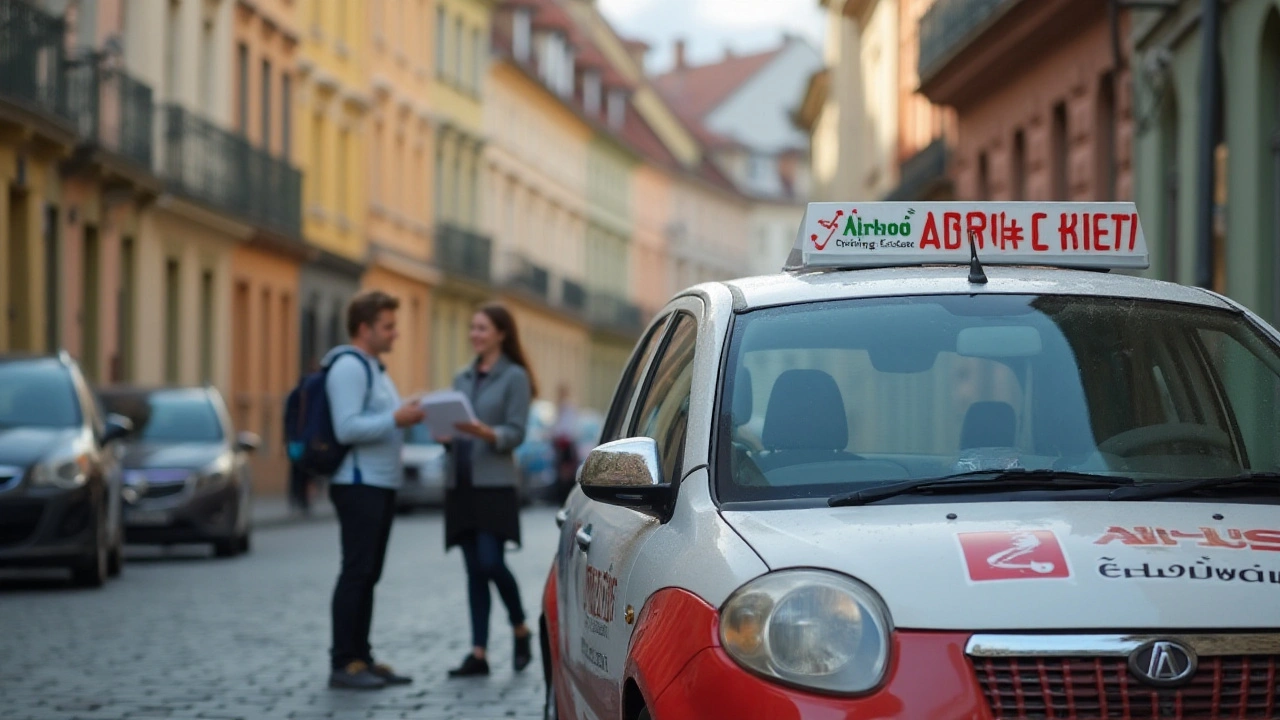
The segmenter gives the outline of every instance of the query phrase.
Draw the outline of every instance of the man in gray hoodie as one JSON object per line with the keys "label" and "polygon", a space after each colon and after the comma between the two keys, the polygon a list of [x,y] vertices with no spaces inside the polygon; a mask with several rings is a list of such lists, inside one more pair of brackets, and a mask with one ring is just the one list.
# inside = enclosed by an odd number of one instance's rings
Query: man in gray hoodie
{"label": "man in gray hoodie", "polygon": [[348,306],[347,321],[350,344],[336,347],[324,356],[322,366],[328,368],[326,387],[336,440],[351,449],[330,481],[330,496],[341,526],[342,566],[332,599],[332,635],[330,688],[377,689],[392,684],[407,684],[412,680],[373,660],[369,641],[375,585],[380,578],[395,510],[395,495],[402,482],[402,428],[424,421],[425,415],[416,402],[403,403],[379,358],[390,350],[398,335],[396,327],[398,300],[380,291],[368,291],[356,296]]}

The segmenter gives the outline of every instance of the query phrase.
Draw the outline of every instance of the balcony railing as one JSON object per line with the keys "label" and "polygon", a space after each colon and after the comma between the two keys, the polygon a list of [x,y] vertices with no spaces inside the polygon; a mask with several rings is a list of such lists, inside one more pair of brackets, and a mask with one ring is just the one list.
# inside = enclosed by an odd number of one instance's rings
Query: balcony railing
{"label": "balcony railing", "polygon": [[566,279],[562,279],[561,294],[561,303],[568,308],[577,311],[584,311],[586,307],[586,292],[582,284],[572,280]]}
{"label": "balcony railing", "polygon": [[250,144],[246,139],[221,128],[176,105],[168,105],[163,108],[164,140],[161,173],[173,192],[201,202],[265,228],[296,238],[301,235],[301,173],[285,161],[274,157]]}
{"label": "balcony railing", "polygon": [[447,223],[439,225],[436,238],[436,261],[446,272],[456,274],[471,280],[486,283],[491,283],[492,242],[488,237]]}
{"label": "balcony railing", "polygon": [[939,70],[948,58],[957,50],[970,42],[974,33],[999,10],[1021,0],[936,0],[920,20],[919,39],[918,74],[922,80],[930,77]]}
{"label": "balcony railing", "polygon": [[594,325],[627,334],[638,333],[642,326],[642,319],[639,307],[610,293],[600,292],[587,292],[587,320]]}
{"label": "balcony railing", "polygon": [[513,287],[526,291],[545,301],[549,300],[550,290],[550,275],[546,268],[534,262],[522,254],[516,253],[510,257],[512,270],[507,279],[507,283]]}
{"label": "balcony railing", "polygon": [[0,0],[0,98],[22,106],[29,110],[68,119],[64,70],[66,55],[64,44],[66,25],[64,20],[50,15],[23,0]]}
{"label": "balcony railing", "polygon": [[926,199],[922,196],[934,185],[946,177],[948,154],[946,142],[943,138],[938,138],[903,162],[900,169],[900,182],[897,188],[885,197],[885,201],[908,201]]}
{"label": "balcony railing", "polygon": [[89,144],[114,152],[150,170],[153,162],[153,125],[155,114],[153,95],[151,87],[120,70],[101,68],[94,53],[84,53],[69,64],[66,77],[68,110],[76,125],[78,134]]}

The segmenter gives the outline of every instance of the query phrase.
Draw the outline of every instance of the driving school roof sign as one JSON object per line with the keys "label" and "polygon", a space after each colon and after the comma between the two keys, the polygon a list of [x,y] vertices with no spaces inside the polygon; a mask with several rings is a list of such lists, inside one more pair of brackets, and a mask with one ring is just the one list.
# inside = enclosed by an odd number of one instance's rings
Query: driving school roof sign
{"label": "driving school roof sign", "polygon": [[1062,202],[871,202],[863,203],[810,203],[785,270],[827,267],[877,267],[936,264],[966,264],[970,258],[970,235],[982,264],[1018,264],[1069,267],[1143,269],[1149,266],[1148,250],[1135,205],[1131,202],[1082,203]]}

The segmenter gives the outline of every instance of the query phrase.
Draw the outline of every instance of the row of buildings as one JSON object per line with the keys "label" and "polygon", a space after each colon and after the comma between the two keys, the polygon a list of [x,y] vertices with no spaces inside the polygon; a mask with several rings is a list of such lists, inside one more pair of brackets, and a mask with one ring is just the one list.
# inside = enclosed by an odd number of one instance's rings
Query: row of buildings
{"label": "row of buildings", "polygon": [[644,72],[645,43],[620,36],[588,0],[0,0],[0,347],[0,352],[67,349],[98,384],[211,384],[223,390],[239,428],[263,434],[259,487],[270,491],[283,483],[279,430],[283,396],[329,347],[345,340],[344,303],[361,288],[381,288],[401,298],[401,339],[387,366],[403,392],[445,387],[468,358],[467,327],[476,303],[499,297],[516,312],[545,397],[564,386],[583,407],[604,408],[643,322],[678,288],[708,279],[775,270],[785,257],[807,194],[806,136],[789,122],[788,110],[820,57],[796,37],[767,52],[691,68],[681,59],[669,74],[651,78]]}
{"label": "row of buildings", "polygon": [[795,119],[811,136],[814,199],[1134,200],[1139,207],[1151,251],[1150,276],[1211,288],[1240,300],[1272,322],[1280,321],[1280,0],[1145,0],[821,0],[828,18],[824,68],[812,75]]}

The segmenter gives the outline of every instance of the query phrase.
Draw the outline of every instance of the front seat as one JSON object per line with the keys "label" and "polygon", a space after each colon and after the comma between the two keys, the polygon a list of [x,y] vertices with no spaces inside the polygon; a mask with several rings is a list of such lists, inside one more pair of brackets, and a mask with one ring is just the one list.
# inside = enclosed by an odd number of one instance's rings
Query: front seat
{"label": "front seat", "polygon": [[962,427],[961,450],[986,447],[1014,447],[1016,442],[1016,412],[1010,404],[998,401],[974,402],[967,411]]}
{"label": "front seat", "polygon": [[794,369],[783,372],[775,381],[766,410],[761,441],[768,455],[765,470],[787,465],[862,459],[846,450],[850,440],[846,410],[839,387],[832,376],[824,371],[813,369]]}

